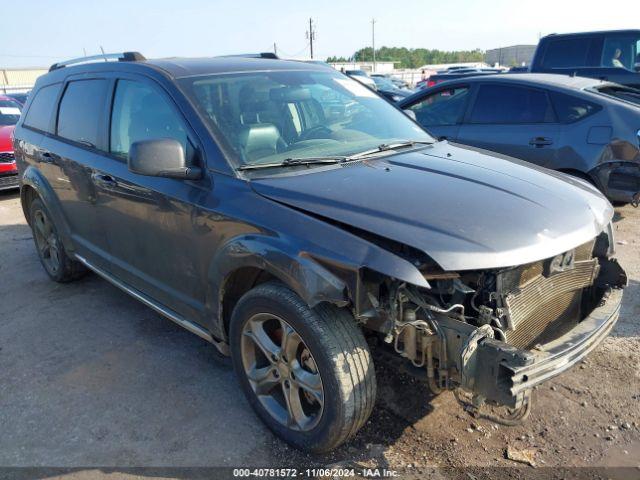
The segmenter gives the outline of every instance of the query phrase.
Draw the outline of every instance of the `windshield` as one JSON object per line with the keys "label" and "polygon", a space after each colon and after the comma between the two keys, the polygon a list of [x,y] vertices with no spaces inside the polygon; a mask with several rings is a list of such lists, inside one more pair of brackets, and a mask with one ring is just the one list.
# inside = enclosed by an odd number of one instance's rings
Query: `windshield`
{"label": "windshield", "polygon": [[431,137],[401,112],[361,84],[332,71],[270,71],[188,78],[180,80],[182,86],[191,97],[227,152],[232,155],[240,166],[280,162],[293,158],[297,159],[346,156],[400,142],[433,142]]}
{"label": "windshield", "polygon": [[0,126],[6,126],[15,125],[18,121],[20,116],[21,110],[21,106],[16,101],[12,100],[6,100],[0,99]]}

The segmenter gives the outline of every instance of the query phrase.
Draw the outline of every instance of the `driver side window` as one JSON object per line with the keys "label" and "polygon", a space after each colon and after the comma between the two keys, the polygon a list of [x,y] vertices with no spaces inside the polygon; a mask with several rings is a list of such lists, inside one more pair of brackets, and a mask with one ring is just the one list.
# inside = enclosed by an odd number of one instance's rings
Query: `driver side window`
{"label": "driver side window", "polygon": [[449,89],[441,90],[428,96],[422,101],[409,107],[415,114],[417,122],[421,125],[426,127],[433,126],[447,126],[457,124],[461,119],[464,113],[468,97],[469,87],[455,87]]}
{"label": "driver side window", "polygon": [[187,138],[186,130],[179,116],[171,105],[154,89],[140,82],[128,80],[119,80],[116,87],[112,110],[110,134],[110,152],[126,160],[132,143],[137,141],[166,138],[174,139],[182,144],[188,159],[192,157],[193,153]]}

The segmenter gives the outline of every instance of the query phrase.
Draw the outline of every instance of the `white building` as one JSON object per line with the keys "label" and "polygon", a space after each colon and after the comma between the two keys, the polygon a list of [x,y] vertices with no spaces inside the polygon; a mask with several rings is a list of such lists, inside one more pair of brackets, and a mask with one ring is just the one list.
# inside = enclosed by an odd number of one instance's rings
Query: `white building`
{"label": "white building", "polygon": [[48,72],[48,69],[38,68],[13,68],[1,69],[0,67],[0,93],[20,93],[28,91],[33,87],[38,77]]}

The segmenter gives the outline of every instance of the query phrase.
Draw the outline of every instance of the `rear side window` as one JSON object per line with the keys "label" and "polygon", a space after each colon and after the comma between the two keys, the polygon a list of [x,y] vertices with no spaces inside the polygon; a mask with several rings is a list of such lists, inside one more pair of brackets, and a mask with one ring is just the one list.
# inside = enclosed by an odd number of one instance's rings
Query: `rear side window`
{"label": "rear side window", "polygon": [[62,84],[54,84],[42,88],[37,91],[32,101],[23,123],[26,126],[50,133],[52,133],[50,128],[52,116],[57,98]]}
{"label": "rear side window", "polygon": [[417,122],[421,125],[426,126],[441,126],[454,125],[458,123],[464,113],[467,101],[469,91],[468,87],[458,87],[440,91],[430,95],[420,102],[413,105],[408,108],[415,113]]}
{"label": "rear side window", "polygon": [[100,79],[74,81],[69,83],[64,93],[59,107],[57,133],[60,137],[94,147],[98,145],[100,122],[103,113],[107,91],[107,81]]}
{"label": "rear side window", "polygon": [[548,44],[544,57],[543,67],[550,68],[556,68],[579,67],[587,66],[587,61],[589,48],[591,41],[589,38],[575,38],[571,39],[560,39],[552,41]]}
{"label": "rear side window", "polygon": [[552,91],[550,94],[551,98],[558,120],[562,123],[572,123],[583,119],[600,110],[600,107],[596,104],[583,99]]}
{"label": "rear side window", "polygon": [[137,141],[166,138],[174,139],[182,143],[187,159],[193,155],[193,150],[187,140],[187,134],[182,121],[177,113],[163,96],[152,88],[140,82],[127,80],[119,80],[117,84],[112,113],[110,135],[110,151],[120,157],[126,158],[129,152],[131,144]]}
{"label": "rear side window", "polygon": [[555,117],[547,95],[545,91],[521,87],[514,87],[502,85],[481,85],[469,122],[477,124],[522,124],[551,123],[555,121]]}

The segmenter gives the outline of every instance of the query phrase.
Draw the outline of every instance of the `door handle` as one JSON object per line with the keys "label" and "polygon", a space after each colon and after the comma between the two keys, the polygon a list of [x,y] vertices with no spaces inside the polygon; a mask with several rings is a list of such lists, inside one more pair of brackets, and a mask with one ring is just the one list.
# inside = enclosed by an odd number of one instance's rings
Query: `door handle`
{"label": "door handle", "polygon": [[529,145],[533,146],[538,148],[546,146],[549,146],[553,144],[553,140],[549,138],[545,137],[535,137],[530,140]]}
{"label": "door handle", "polygon": [[92,173],[91,177],[94,183],[99,186],[106,188],[113,188],[118,185],[117,181],[112,177],[110,175],[97,173]]}

